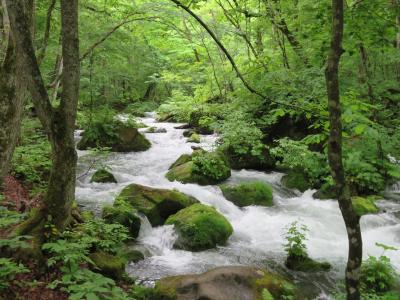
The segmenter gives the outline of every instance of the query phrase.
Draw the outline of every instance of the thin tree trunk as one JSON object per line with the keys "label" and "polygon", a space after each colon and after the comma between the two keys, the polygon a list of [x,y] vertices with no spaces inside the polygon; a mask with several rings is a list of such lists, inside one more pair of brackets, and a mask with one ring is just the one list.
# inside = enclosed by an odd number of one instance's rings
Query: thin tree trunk
{"label": "thin tree trunk", "polygon": [[362,259],[362,239],[360,225],[360,218],[355,212],[353,208],[348,187],[346,186],[345,175],[342,158],[342,133],[341,110],[339,88],[339,66],[341,54],[343,53],[342,45],[344,24],[344,13],[343,0],[332,0],[332,8],[333,20],[331,46],[327,62],[326,71],[326,79],[328,99],[328,105],[330,121],[330,133],[328,145],[328,158],[331,171],[335,184],[339,205],[346,227],[349,244],[348,258],[345,276],[347,296],[347,300],[360,300],[360,295],[359,284],[360,270]]}
{"label": "thin tree trunk", "polygon": [[63,89],[61,93],[61,102],[58,108],[52,107],[40,72],[26,18],[23,8],[22,0],[6,0],[10,18],[12,32],[16,47],[16,55],[24,62],[24,67],[19,72],[25,75],[29,90],[39,118],[48,135],[52,148],[53,162],[50,175],[48,190],[45,197],[45,206],[42,211],[42,215],[35,218],[30,219],[20,232],[32,229],[42,223],[44,218],[50,218],[57,229],[62,230],[67,226],[71,219],[71,211],[75,190],[75,173],[77,157],[74,142],[74,132],[76,117],[79,86],[79,51],[78,28],[78,0],[61,0],[62,46],[62,53],[64,69],[61,79]]}

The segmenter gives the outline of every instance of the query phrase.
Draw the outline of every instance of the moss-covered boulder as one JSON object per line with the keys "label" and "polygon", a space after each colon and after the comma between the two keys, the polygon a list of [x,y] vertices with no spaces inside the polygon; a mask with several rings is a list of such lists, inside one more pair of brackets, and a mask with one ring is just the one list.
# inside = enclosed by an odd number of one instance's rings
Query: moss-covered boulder
{"label": "moss-covered boulder", "polygon": [[124,249],[122,256],[126,261],[135,263],[140,261],[144,259],[144,254],[140,251],[133,249],[131,249],[127,248],[129,249]]}
{"label": "moss-covered boulder", "polygon": [[123,276],[125,272],[125,264],[124,260],[120,257],[109,254],[105,252],[100,251],[90,254],[89,257],[94,263],[95,270],[104,275],[113,279],[120,280]]}
{"label": "moss-covered boulder", "polygon": [[309,272],[328,271],[331,269],[331,265],[327,262],[319,262],[314,260],[307,256],[288,256],[285,262],[286,267],[289,269],[296,271]]}
{"label": "moss-covered boulder", "polygon": [[119,200],[114,202],[113,206],[107,206],[103,207],[102,216],[106,223],[112,224],[116,223],[125,226],[128,230],[131,237],[136,238],[139,233],[141,225],[141,221],[137,214],[137,211],[130,205],[126,202],[122,200]]}
{"label": "moss-covered boulder", "polygon": [[153,188],[136,184],[131,184],[126,186],[117,197],[115,201],[117,203],[126,203],[128,204],[139,212],[145,215],[153,226],[158,226],[163,224],[168,217],[176,213],[182,209],[200,201],[192,197],[175,190],[170,190]]}
{"label": "moss-covered boulder", "polygon": [[264,149],[260,156],[254,156],[251,152],[245,153],[237,153],[233,148],[229,147],[223,150],[224,154],[226,157],[232,169],[238,170],[245,169],[250,169],[263,171],[275,169],[276,162],[274,158],[270,154],[268,149]]}
{"label": "moss-covered boulder", "polygon": [[81,139],[78,143],[77,148],[80,150],[86,150],[90,148],[102,147],[106,147],[111,148],[112,151],[116,152],[120,152],[143,151],[147,150],[151,147],[151,143],[139,132],[137,127],[134,127],[137,125],[131,125],[127,123],[120,122],[116,122],[111,129],[107,130],[103,130],[99,132],[90,129],[84,131]]}
{"label": "moss-covered boulder", "polygon": [[226,218],[213,207],[201,204],[195,204],[187,208],[183,209],[176,214],[168,218],[165,224],[174,225],[179,237],[174,245],[178,248],[193,251],[200,251],[210,249],[215,247],[218,245],[224,245],[227,241],[229,237],[233,232],[233,228]]}
{"label": "moss-covered boulder", "polygon": [[189,154],[183,154],[169,167],[169,171],[170,170],[176,167],[184,164],[191,161],[192,160],[192,156]]}
{"label": "moss-covered boulder", "polygon": [[168,131],[164,128],[150,127],[144,132],[149,133],[165,133]]}
{"label": "moss-covered boulder", "polygon": [[169,171],[166,175],[166,178],[171,181],[179,181],[183,183],[197,183],[201,185],[217,184],[225,180],[230,177],[231,173],[228,162],[220,152],[208,152],[200,150],[194,151],[189,161],[187,157],[183,158],[182,156],[172,165]]}
{"label": "moss-covered boulder", "polygon": [[293,283],[281,276],[258,268],[241,266],[230,266],[228,267],[221,267],[213,269],[201,274],[174,276],[163,278],[156,282],[155,291],[158,298],[154,299],[166,299],[170,300],[175,299],[194,299],[231,300],[241,300],[246,299],[253,300],[261,300],[264,289],[275,299],[302,299]]}
{"label": "moss-covered boulder", "polygon": [[215,121],[215,117],[210,114],[208,114],[201,110],[195,110],[190,114],[189,119],[189,125],[194,128],[195,128],[198,133],[203,134],[213,134],[214,130],[213,129],[213,125]]}
{"label": "moss-covered boulder", "polygon": [[199,134],[193,129],[188,129],[184,131],[183,134],[184,137],[188,137],[188,138],[194,134]]}
{"label": "moss-covered boulder", "polygon": [[196,143],[200,143],[200,136],[198,134],[194,133],[188,138],[187,142]]}
{"label": "moss-covered boulder", "polygon": [[327,183],[324,183],[317,192],[316,191],[313,195],[314,198],[322,200],[333,199],[337,198],[336,197],[335,189],[334,188],[331,184]]}
{"label": "moss-covered boulder", "polygon": [[376,206],[375,201],[380,197],[372,196],[363,197],[355,196],[357,197],[352,197],[352,201],[353,207],[356,213],[360,216],[362,216],[368,214],[374,214],[379,212],[379,208]]}
{"label": "moss-covered boulder", "polygon": [[303,172],[296,170],[290,170],[288,174],[284,175],[281,180],[281,182],[285,187],[293,189],[296,189],[302,192],[306,191],[307,189],[311,188],[311,185],[307,177]]}
{"label": "moss-covered boulder", "polygon": [[91,178],[90,182],[103,183],[117,183],[117,181],[112,173],[103,168],[96,171]]}
{"label": "moss-covered boulder", "polygon": [[257,181],[251,182],[243,183],[235,185],[221,185],[220,187],[225,198],[240,207],[243,207],[251,205],[268,206],[273,206],[273,201],[272,188],[269,184],[262,182]]}
{"label": "moss-covered boulder", "polygon": [[157,116],[156,120],[159,122],[177,122],[176,116],[172,113],[159,113]]}

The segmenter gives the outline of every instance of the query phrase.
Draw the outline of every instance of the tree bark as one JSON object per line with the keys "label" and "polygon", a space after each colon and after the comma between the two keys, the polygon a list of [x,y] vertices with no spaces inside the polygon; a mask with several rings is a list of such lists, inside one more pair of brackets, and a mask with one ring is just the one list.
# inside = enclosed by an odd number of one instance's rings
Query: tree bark
{"label": "tree bark", "polygon": [[[17,56],[23,61],[25,67],[18,71],[24,74],[39,118],[48,135],[52,148],[52,165],[48,189],[44,201],[44,216],[51,219],[56,228],[61,231],[67,226],[71,219],[71,210],[75,192],[75,173],[77,157],[74,142],[74,132],[76,117],[79,88],[79,50],[78,27],[78,0],[61,0],[61,22],[63,69],[61,80],[63,87],[60,104],[57,108],[52,107],[40,72],[26,18],[23,9],[22,0],[6,0],[11,22],[11,28],[15,43]],[[36,223],[41,223],[44,218],[35,218]],[[26,228],[31,228],[35,225],[32,224]]]}
{"label": "tree bark", "polygon": [[359,284],[360,270],[362,259],[362,239],[360,225],[360,218],[355,212],[353,208],[348,187],[346,186],[345,175],[342,158],[342,133],[341,110],[339,87],[339,66],[341,54],[343,53],[342,45],[344,25],[344,13],[343,0],[332,0],[332,4],[333,24],[332,29],[331,46],[327,62],[326,71],[326,78],[330,124],[330,133],[328,145],[328,158],[331,171],[335,184],[339,205],[346,227],[349,244],[348,258],[345,276],[347,296],[347,300],[360,300],[360,295]]}

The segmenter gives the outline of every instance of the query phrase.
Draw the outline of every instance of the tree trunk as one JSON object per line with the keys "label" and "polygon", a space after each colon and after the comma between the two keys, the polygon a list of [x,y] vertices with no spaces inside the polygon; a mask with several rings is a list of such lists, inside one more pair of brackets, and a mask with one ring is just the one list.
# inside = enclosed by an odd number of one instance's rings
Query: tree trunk
{"label": "tree trunk", "polygon": [[[52,148],[52,155],[53,161],[48,189],[45,198],[44,217],[50,218],[57,229],[61,231],[67,226],[71,219],[71,210],[75,192],[75,174],[77,158],[74,141],[74,132],[76,117],[79,88],[79,50],[78,27],[78,0],[61,0],[61,11],[63,72],[61,78],[62,88],[60,105],[56,108],[52,107],[37,62],[29,29],[23,9],[22,0],[6,0],[10,17],[12,33],[15,41],[17,57],[20,57],[24,64],[24,68],[18,71],[26,76],[29,90],[40,120],[48,135]],[[36,223],[41,225],[43,218],[32,218],[31,223],[26,228],[34,228]]]}
{"label": "tree trunk", "polygon": [[326,68],[326,79],[328,98],[328,105],[330,121],[330,133],[328,147],[328,157],[332,175],[334,180],[340,209],[346,226],[349,244],[349,248],[347,266],[345,275],[347,296],[347,300],[360,300],[359,282],[360,270],[362,260],[362,239],[359,221],[360,219],[354,211],[352,204],[348,187],[346,186],[344,169],[342,159],[342,134],[341,111],[339,88],[339,66],[341,54],[343,53],[342,45],[344,22],[344,16],[343,0],[332,0],[333,23],[331,45]]}

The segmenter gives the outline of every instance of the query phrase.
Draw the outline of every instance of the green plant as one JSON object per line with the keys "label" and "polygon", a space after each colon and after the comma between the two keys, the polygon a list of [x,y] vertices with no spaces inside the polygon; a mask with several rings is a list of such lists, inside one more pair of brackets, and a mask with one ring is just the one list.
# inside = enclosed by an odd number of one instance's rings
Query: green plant
{"label": "green plant", "polygon": [[287,231],[285,235],[286,243],[284,244],[284,248],[287,253],[289,258],[290,257],[304,258],[308,257],[307,252],[307,248],[305,243],[306,237],[306,233],[308,230],[307,226],[303,224],[299,224],[298,221],[293,221],[287,229]]}
{"label": "green plant", "polygon": [[0,291],[1,291],[9,287],[12,283],[15,278],[16,275],[23,273],[29,272],[29,270],[22,264],[15,263],[15,262],[8,258],[0,258]]}
{"label": "green plant", "polygon": [[394,286],[400,282],[400,276],[395,269],[391,264],[390,259],[384,255],[385,252],[390,250],[395,251],[399,250],[397,248],[378,243],[376,243],[377,246],[383,248],[383,253],[378,257],[371,256],[362,264],[360,280],[363,291],[368,293],[372,292],[376,294],[384,293],[390,291]]}
{"label": "green plant", "polygon": [[226,178],[228,173],[230,174],[230,169],[222,154],[215,152],[197,152],[193,154],[192,160],[194,164],[193,171],[199,174],[201,174],[211,178],[217,181],[222,180]]}

